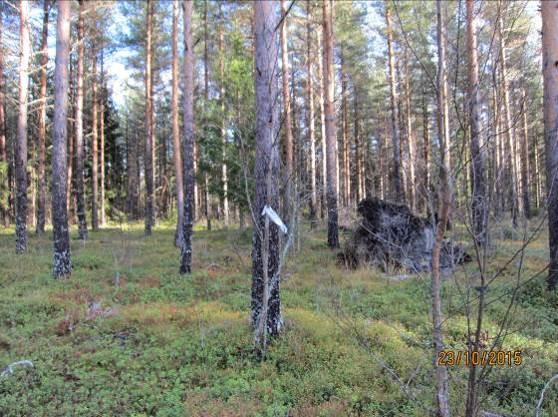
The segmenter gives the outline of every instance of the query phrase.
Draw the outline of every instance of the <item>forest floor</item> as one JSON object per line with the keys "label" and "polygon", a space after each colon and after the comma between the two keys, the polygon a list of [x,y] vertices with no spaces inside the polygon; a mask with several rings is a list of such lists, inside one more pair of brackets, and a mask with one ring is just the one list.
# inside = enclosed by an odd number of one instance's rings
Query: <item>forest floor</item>
{"label": "forest floor", "polygon": [[[13,374],[0,377],[0,416],[23,416],[212,416],[427,416],[433,405],[433,383],[429,275],[403,279],[369,269],[349,271],[337,265],[335,255],[325,246],[325,230],[303,228],[301,250],[291,256],[284,270],[281,293],[285,323],[284,333],[268,347],[264,360],[255,354],[249,320],[251,265],[251,231],[234,229],[213,231],[195,230],[193,275],[178,275],[179,252],[173,245],[173,224],[159,224],[151,237],[144,237],[140,222],[91,232],[88,242],[78,242],[76,230],[72,230],[73,275],[70,280],[56,281],[51,278],[51,231],[42,237],[30,236],[28,254],[15,257],[13,229],[0,229],[0,369],[22,359],[32,360],[34,368],[15,368]],[[506,311],[517,277],[519,258],[510,263],[490,289],[484,328],[492,338],[496,333],[499,320],[508,316],[511,327],[503,346],[504,350],[522,350],[523,362],[520,366],[493,367],[482,390],[482,409],[518,416],[532,416],[545,382],[558,371],[558,296],[544,292],[544,273],[523,286],[511,311]],[[463,285],[478,270],[472,262],[445,279],[444,292],[447,349],[465,350],[466,322]],[[492,273],[504,265],[521,244],[521,235],[509,230],[498,232],[487,270]],[[547,237],[541,236],[526,249],[521,276],[526,279],[547,264]],[[449,368],[452,406],[462,416],[467,370],[464,365]],[[558,386],[547,391],[543,417],[558,417]]]}

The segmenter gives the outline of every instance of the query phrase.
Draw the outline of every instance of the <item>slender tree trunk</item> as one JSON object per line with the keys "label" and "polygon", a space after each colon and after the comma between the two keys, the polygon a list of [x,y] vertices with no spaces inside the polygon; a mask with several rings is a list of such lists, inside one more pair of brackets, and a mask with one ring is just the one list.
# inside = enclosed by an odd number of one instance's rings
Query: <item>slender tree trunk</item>
{"label": "slender tree trunk", "polygon": [[153,130],[154,126],[153,109],[153,26],[154,4],[153,0],[147,0],[146,25],[146,51],[145,90],[146,98],[145,115],[146,133],[144,163],[145,167],[146,200],[145,205],[145,235],[151,235],[155,219],[154,212],[154,137]]}
{"label": "slender tree trunk", "polygon": [[38,188],[36,233],[41,234],[45,232],[46,202],[46,174],[45,170],[46,152],[46,107],[47,75],[48,53],[47,45],[49,12],[50,8],[50,0],[43,0],[43,24],[41,40],[41,54],[40,63],[41,67],[40,82],[40,92],[39,99],[40,101],[38,113],[38,172]]}
{"label": "slender tree trunk", "polygon": [[319,31],[318,36],[319,51],[322,51],[318,59],[319,92],[320,98],[319,102],[320,106],[321,130],[321,139],[322,161],[322,203],[321,207],[322,213],[322,218],[324,218],[324,206],[327,206],[327,146],[326,133],[325,110],[325,92],[326,88],[324,83],[323,68],[323,55],[324,47],[322,38]]}
{"label": "slender tree trunk", "polygon": [[523,139],[521,143],[521,184],[523,203],[523,208],[525,216],[528,220],[531,216],[530,189],[530,162],[528,122],[527,115],[527,95],[524,87],[522,90],[522,101]]}
{"label": "slender tree trunk", "polygon": [[66,199],[67,176],[67,124],[68,102],[68,64],[70,52],[70,18],[71,2],[59,1],[58,6],[56,52],[55,69],[55,93],[53,139],[52,178],[52,217],[54,232],[53,274],[55,278],[62,278],[70,275],[72,269]]}
{"label": "slender tree trunk", "polygon": [[221,122],[222,157],[221,176],[223,187],[223,215],[225,227],[229,227],[229,219],[230,215],[229,210],[228,181],[227,152],[226,154],[227,147],[225,107],[225,92],[224,71],[225,73],[224,64],[224,19],[222,11],[220,9],[221,23],[219,26],[219,68],[221,80],[220,87]]}
{"label": "slender tree trunk", "polygon": [[[69,223],[72,223],[71,185],[73,176],[73,166],[72,162],[74,157],[74,143],[73,138],[75,131],[75,120],[67,119],[67,157],[66,196],[67,215]],[[68,106],[67,113],[71,114],[73,109],[72,104],[74,101],[74,94],[73,94],[75,82],[75,71],[72,64],[71,54],[69,60],[69,75],[68,98]]]}
{"label": "slender tree trunk", "polygon": [[416,189],[415,166],[416,141],[413,126],[413,122],[411,100],[411,77],[407,53],[405,49],[405,68],[404,83],[405,105],[406,130],[407,136],[408,168],[408,179],[407,186],[409,198],[409,205],[412,210],[416,210]]}
{"label": "slender tree trunk", "polygon": [[334,86],[333,55],[333,35],[331,13],[331,5],[330,0],[324,0],[323,5],[323,80],[325,95],[324,105],[325,109],[325,124],[327,148],[326,150],[327,168],[327,198],[328,220],[328,245],[331,249],[339,247],[338,228],[338,216],[336,160],[336,118],[334,102]]}
{"label": "slender tree trunk", "polygon": [[99,109],[99,115],[100,152],[100,222],[101,226],[107,225],[106,224],[105,195],[105,128],[104,124],[105,114],[105,103],[106,95],[105,97],[106,89],[104,75],[104,50],[102,45],[101,47],[101,72],[100,76],[101,80],[100,84],[101,86],[101,91]]}
{"label": "slender tree trunk", "polygon": [[292,203],[293,196],[292,192],[293,172],[294,157],[293,150],[293,139],[291,113],[291,103],[289,87],[289,67],[287,34],[288,30],[286,25],[287,20],[285,15],[287,11],[285,0],[281,0],[281,9],[283,17],[281,27],[281,35],[282,83],[283,105],[283,123],[285,139],[286,162],[285,179],[286,189],[284,205],[285,207],[284,218],[290,219],[290,213],[292,209]]}
{"label": "slender tree trunk", "polygon": [[343,188],[343,205],[347,207],[350,206],[351,189],[350,178],[349,153],[349,140],[348,99],[348,94],[347,90],[348,78],[345,68],[343,55],[341,52],[341,75],[342,115],[342,139],[341,143],[342,153],[341,157],[342,159],[342,167],[341,172]]}
{"label": "slender tree trunk", "polygon": [[422,98],[423,134],[423,156],[424,160],[423,177],[423,188],[422,192],[423,194],[421,200],[427,214],[429,211],[429,204],[428,200],[431,188],[430,181],[430,124],[429,120],[430,118],[426,96],[426,91],[423,90]]}
{"label": "slender tree trunk", "polygon": [[172,44],[172,96],[171,100],[172,122],[173,150],[173,160],[175,169],[176,185],[177,210],[178,214],[177,223],[177,227],[175,235],[175,246],[182,247],[184,240],[183,228],[184,210],[184,193],[183,170],[180,139],[178,108],[179,82],[178,61],[178,20],[179,16],[178,6],[178,2],[173,2]]}
{"label": "slender tree trunk", "polygon": [[83,125],[83,100],[84,66],[84,15],[85,9],[83,0],[79,0],[79,14],[77,31],[78,33],[77,82],[75,122],[76,132],[75,167],[76,171],[74,175],[77,208],[78,228],[78,235],[81,240],[86,240],[88,236],[86,216],[84,177],[84,148]]}
{"label": "slender tree trunk", "polygon": [[91,152],[92,156],[91,185],[92,194],[91,197],[92,221],[92,230],[97,232],[99,228],[98,209],[98,93],[97,70],[97,52],[95,47],[93,47],[92,54],[92,125],[92,137]]}
{"label": "slender tree trunk", "polygon": [[311,26],[311,4],[309,0],[307,2],[307,20],[306,24],[307,28],[307,54],[306,58],[307,62],[307,97],[309,110],[308,113],[308,139],[310,147],[310,187],[311,191],[310,208],[310,222],[311,228],[315,228],[317,206],[316,173],[316,154],[315,131],[315,123],[314,119],[315,115],[314,102],[314,88],[312,75],[313,73],[313,66],[311,52],[312,45]]}
{"label": "slender tree trunk", "polygon": [[540,166],[539,159],[540,161],[539,150],[539,143],[538,134],[534,136],[534,148],[533,152],[534,156],[535,172],[535,206],[537,210],[540,208],[541,192]]}
{"label": "slender tree trunk", "polygon": [[[472,188],[472,200],[471,205],[473,230],[477,244],[485,246],[487,239],[487,221],[488,213],[486,189],[486,175],[485,152],[482,147],[480,122],[479,71],[477,52],[477,39],[474,12],[474,0],[467,0],[466,4],[467,16],[467,41],[468,63],[468,86],[470,141],[470,151],[472,162],[471,168]],[[473,413],[476,406],[476,396],[475,387],[470,387],[471,397],[467,399],[466,412]],[[470,371],[474,380],[475,367],[472,367]]]}
{"label": "slender tree trunk", "polygon": [[[209,100],[209,59],[208,46],[209,42],[208,37],[208,20],[207,16],[208,12],[208,0],[204,0],[204,5],[204,99],[205,97],[204,106],[204,117],[207,117],[207,111],[206,107]],[[206,169],[204,173],[204,198],[205,214],[207,225],[207,230],[211,230],[211,205],[209,191],[209,176]]]}
{"label": "slender tree trunk", "polygon": [[439,354],[444,348],[442,327],[443,323],[441,292],[440,263],[441,247],[446,227],[450,216],[452,192],[452,182],[450,174],[450,160],[448,106],[448,88],[446,64],[446,41],[445,17],[442,11],[442,0],[437,0],[437,32],[438,54],[438,92],[437,96],[438,102],[438,135],[440,139],[441,156],[440,173],[440,194],[438,211],[439,219],[437,223],[435,239],[432,252],[432,282],[431,286],[432,300],[433,333],[434,353],[434,364],[436,372],[436,393],[437,413],[439,417],[450,417],[447,367],[436,364],[436,360]]}
{"label": "slender tree trunk", "polygon": [[515,133],[511,118],[511,114],[508,82],[507,77],[507,66],[506,47],[505,43],[502,16],[498,17],[498,31],[500,43],[500,68],[504,110],[503,114],[505,141],[506,164],[510,183],[510,188],[509,192],[512,221],[515,228],[517,225],[517,218],[519,207],[517,188],[517,178],[516,165],[513,152],[515,147],[514,139]]}
{"label": "slender tree trunk", "polygon": [[400,141],[398,101],[396,85],[395,84],[395,68],[393,48],[393,37],[391,25],[391,10],[387,0],[385,0],[386,25],[388,49],[388,64],[389,70],[388,74],[390,90],[391,118],[391,130],[393,150],[393,167],[392,184],[395,199],[401,203],[405,203],[405,195],[401,175],[401,150]]}
{"label": "slender tree trunk", "polygon": [[27,109],[28,93],[29,65],[30,50],[31,48],[29,30],[29,3],[26,1],[20,1],[20,49],[19,72],[19,107],[17,129],[17,137],[15,157],[16,191],[16,253],[20,254],[26,252],[27,248],[27,187],[28,183],[27,174],[27,135],[28,113]]}
{"label": "slender tree trunk", "polygon": [[547,200],[550,256],[549,274],[547,278],[548,290],[556,290],[558,283],[558,64],[558,1],[554,0],[541,2],[542,18],[543,25],[542,30],[543,71],[544,87],[544,119],[547,181]]}
{"label": "slender tree trunk", "polygon": [[279,284],[279,228],[273,223],[269,223],[269,217],[262,213],[264,207],[269,207],[277,211],[279,207],[278,177],[279,173],[279,151],[278,136],[280,119],[278,106],[276,104],[279,92],[277,83],[276,62],[280,43],[278,33],[275,29],[279,21],[279,14],[274,1],[259,1],[253,3],[255,31],[255,56],[257,72],[255,80],[256,102],[256,159],[254,175],[255,182],[254,219],[256,223],[254,229],[252,257],[252,269],[251,318],[257,344],[265,349],[267,338],[278,334],[283,324],[280,301]]}
{"label": "slender tree trunk", "polygon": [[[10,212],[9,207],[10,183],[5,179],[7,172],[8,174],[10,164],[8,160],[6,141],[6,131],[5,108],[5,88],[4,65],[4,59],[3,54],[0,54],[0,162],[3,166],[4,172],[0,183],[0,187],[8,194],[7,198],[3,198],[1,203],[0,212],[3,224],[7,226],[9,222]],[[0,44],[2,44],[3,24],[3,13],[6,3],[2,3],[0,6]]]}
{"label": "slender tree trunk", "polygon": [[184,243],[181,248],[180,274],[190,274],[192,269],[192,242],[193,216],[192,203],[194,199],[194,173],[193,169],[194,127],[193,107],[194,85],[194,61],[193,46],[192,23],[193,1],[189,0],[184,0],[182,4],[183,8],[184,30],[184,84],[183,107],[184,129],[183,149],[184,181],[185,188],[184,205],[184,214],[183,231]]}
{"label": "slender tree trunk", "polygon": [[353,83],[354,109],[354,131],[355,153],[356,181],[356,200],[357,204],[365,197],[364,168],[364,157],[365,150],[361,144],[359,120],[359,105],[357,89]]}

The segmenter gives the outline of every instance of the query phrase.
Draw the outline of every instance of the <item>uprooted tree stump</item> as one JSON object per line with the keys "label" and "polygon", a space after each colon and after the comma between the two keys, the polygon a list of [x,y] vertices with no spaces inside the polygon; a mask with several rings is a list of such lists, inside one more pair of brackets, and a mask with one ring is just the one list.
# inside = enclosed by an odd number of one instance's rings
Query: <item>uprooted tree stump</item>
{"label": "uprooted tree stump", "polygon": [[[407,206],[392,203],[375,198],[369,198],[361,201],[358,205],[359,223],[346,243],[343,251],[338,254],[339,261],[351,269],[355,269],[360,266],[376,266],[385,271],[396,269],[402,269],[412,272],[423,272],[431,270],[432,250],[435,234],[433,225],[428,219],[415,216]],[[442,269],[449,269],[458,264],[470,261],[470,257],[462,247],[448,240],[443,240],[440,265]]]}

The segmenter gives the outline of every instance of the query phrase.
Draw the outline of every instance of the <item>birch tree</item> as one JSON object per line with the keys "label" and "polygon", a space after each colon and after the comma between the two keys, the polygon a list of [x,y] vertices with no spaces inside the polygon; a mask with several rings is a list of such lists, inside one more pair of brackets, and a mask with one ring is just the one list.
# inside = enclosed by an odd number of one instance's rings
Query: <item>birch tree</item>
{"label": "birch tree", "polygon": [[267,338],[278,334],[283,324],[281,312],[279,285],[280,279],[278,275],[280,258],[279,237],[279,228],[262,212],[266,206],[278,212],[279,200],[278,184],[279,168],[279,150],[278,135],[279,131],[278,84],[277,62],[280,44],[278,31],[279,15],[275,2],[265,0],[253,3],[254,15],[255,50],[256,132],[256,156],[254,172],[255,188],[255,196],[253,206],[254,227],[252,257],[251,318],[257,344],[265,348]]}

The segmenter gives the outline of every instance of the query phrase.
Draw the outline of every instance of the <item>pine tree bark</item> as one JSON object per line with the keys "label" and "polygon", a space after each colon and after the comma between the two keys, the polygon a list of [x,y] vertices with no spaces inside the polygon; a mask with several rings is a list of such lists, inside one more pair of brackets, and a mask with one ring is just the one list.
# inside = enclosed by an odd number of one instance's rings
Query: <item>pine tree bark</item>
{"label": "pine tree bark", "polygon": [[[468,66],[468,86],[470,141],[472,192],[472,197],[471,206],[474,237],[477,243],[482,246],[486,244],[487,238],[487,226],[488,208],[487,206],[485,153],[482,147],[481,139],[480,110],[479,71],[477,52],[477,39],[474,12],[474,0],[467,0],[466,4],[467,20],[467,40]],[[473,402],[469,404],[470,410],[474,410],[475,397]]]}
{"label": "pine tree bark", "polygon": [[37,170],[38,182],[37,214],[36,233],[43,234],[45,230],[46,204],[46,174],[45,170],[46,152],[46,103],[47,81],[48,48],[47,44],[48,32],[48,25],[50,5],[50,0],[43,0],[43,26],[42,30],[40,51],[41,55],[40,62],[41,67],[40,80],[39,108],[38,113],[38,134],[37,138],[38,144],[38,172]]}
{"label": "pine tree bark", "polygon": [[147,236],[151,235],[155,220],[154,209],[154,139],[153,129],[154,127],[153,108],[153,26],[154,4],[154,0],[147,0],[146,23],[146,51],[145,74],[145,95],[146,99],[145,108],[145,118],[146,132],[144,162],[146,191],[145,214],[145,224],[144,231]]}
{"label": "pine tree bark", "polygon": [[177,209],[178,214],[177,219],[177,226],[175,236],[175,246],[182,247],[184,240],[183,228],[184,210],[184,193],[183,170],[179,126],[178,103],[179,88],[178,55],[178,20],[179,16],[178,6],[178,2],[173,2],[172,44],[172,95],[171,99],[173,150],[173,161],[175,169],[176,187]]}
{"label": "pine tree bark", "polygon": [[449,402],[448,375],[446,366],[438,366],[436,360],[440,352],[444,350],[442,326],[443,322],[441,291],[440,264],[441,250],[444,234],[450,216],[452,192],[452,182],[450,174],[449,120],[448,93],[448,88],[446,64],[446,49],[447,41],[445,25],[445,18],[442,8],[442,0],[436,0],[437,12],[438,76],[437,82],[438,120],[438,135],[440,139],[441,162],[440,167],[440,194],[438,212],[439,218],[436,227],[436,234],[432,252],[432,279],[431,288],[433,331],[434,357],[436,376],[436,395],[437,413],[439,417],[450,417]]}
{"label": "pine tree bark", "polygon": [[194,128],[193,107],[194,85],[194,62],[193,45],[192,24],[193,0],[184,0],[182,4],[183,8],[184,34],[184,86],[183,105],[184,133],[182,156],[183,154],[183,173],[185,190],[184,203],[184,214],[183,231],[184,243],[181,248],[180,274],[190,274],[192,269],[192,239],[193,219],[194,179],[193,163],[194,155]]}
{"label": "pine tree bark", "polygon": [[294,156],[293,149],[293,139],[291,113],[291,103],[289,87],[289,66],[286,15],[287,9],[285,0],[281,0],[282,21],[281,28],[281,36],[282,84],[283,106],[283,123],[285,138],[285,151],[286,155],[285,170],[286,197],[284,202],[285,208],[284,217],[290,220],[291,202],[294,197],[292,193],[293,173]]}
{"label": "pine tree bark", "polygon": [[311,34],[312,30],[311,25],[311,4],[309,0],[307,2],[307,20],[306,24],[307,28],[307,54],[306,58],[307,70],[307,81],[306,85],[307,89],[308,110],[308,118],[307,122],[308,126],[308,140],[310,147],[310,187],[311,191],[310,206],[310,222],[311,228],[315,228],[317,206],[316,173],[316,154],[315,131],[315,123],[314,119],[315,115],[314,102],[313,67],[311,52],[312,44],[312,38]]}
{"label": "pine tree bark", "polygon": [[252,263],[251,319],[254,328],[256,343],[265,349],[267,338],[276,336],[282,328],[283,322],[281,312],[279,282],[279,229],[262,211],[267,206],[278,212],[279,206],[279,191],[278,187],[279,165],[279,148],[278,137],[280,118],[277,102],[279,92],[278,87],[277,59],[280,45],[279,34],[275,29],[279,21],[279,14],[275,7],[276,2],[264,0],[253,3],[254,10],[256,75],[255,80],[256,102],[256,158],[254,174],[255,184],[255,197],[253,205],[255,225],[253,238]]}
{"label": "pine tree bark", "polygon": [[343,53],[341,50],[341,90],[342,104],[341,102],[342,110],[342,138],[341,143],[342,153],[341,157],[342,161],[342,166],[341,173],[343,188],[343,205],[346,207],[350,206],[351,188],[350,177],[349,154],[349,134],[348,95],[347,87],[348,81],[348,76],[344,66],[344,60]]}
{"label": "pine tree bark", "polygon": [[337,140],[336,123],[336,117],[334,103],[334,82],[333,59],[333,35],[331,13],[331,5],[330,0],[324,0],[323,5],[323,81],[325,92],[324,110],[325,112],[325,128],[327,147],[326,151],[327,167],[327,199],[328,221],[328,246],[331,248],[339,248],[338,227],[337,174],[336,144]]}
{"label": "pine tree bark", "polygon": [[75,123],[76,129],[75,136],[76,140],[75,159],[75,166],[74,183],[76,195],[77,214],[78,222],[78,235],[81,240],[87,240],[88,234],[86,216],[84,176],[84,148],[83,125],[84,64],[84,52],[85,48],[84,43],[84,17],[85,9],[83,0],[79,0],[79,13],[77,30],[78,40],[77,50],[78,54],[77,61],[77,81],[76,102]]}
{"label": "pine tree bark", "polygon": [[69,231],[66,200],[67,174],[67,124],[68,102],[68,65],[70,50],[70,19],[71,2],[59,1],[58,6],[56,52],[55,69],[55,92],[53,138],[52,179],[52,217],[54,234],[53,274],[55,278],[63,278],[71,274],[72,267],[70,249]]}
{"label": "pine tree bark", "polygon": [[15,157],[16,199],[16,253],[19,254],[26,252],[27,248],[27,188],[28,184],[27,173],[27,135],[28,113],[27,109],[30,48],[31,50],[29,30],[29,3],[26,1],[20,1],[20,49],[19,72],[19,105],[17,129],[17,137]]}
{"label": "pine tree bark", "polygon": [[391,129],[393,152],[393,161],[392,184],[395,199],[401,203],[405,203],[405,196],[401,172],[401,152],[399,122],[399,108],[396,85],[395,84],[395,68],[393,48],[393,39],[391,19],[391,9],[388,3],[389,0],[385,0],[385,10],[388,51],[388,81],[390,88],[391,122]]}
{"label": "pine tree bark", "polygon": [[[99,227],[98,208],[98,92],[97,69],[97,51],[94,45],[92,52],[92,132],[91,152],[92,156],[91,181],[91,188],[92,192],[91,199],[92,221],[92,231],[98,231]],[[92,41],[95,42],[94,38]]]}
{"label": "pine tree bark", "polygon": [[542,21],[542,43],[543,65],[544,95],[544,126],[545,136],[547,192],[547,201],[550,257],[549,273],[547,279],[548,289],[555,291],[558,285],[558,0],[541,1]]}

